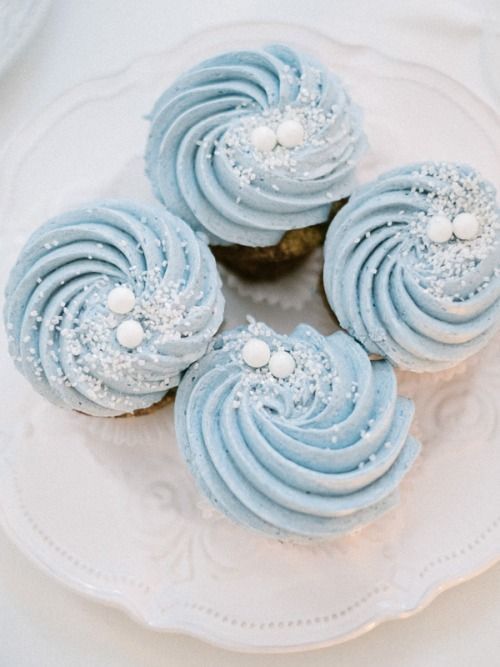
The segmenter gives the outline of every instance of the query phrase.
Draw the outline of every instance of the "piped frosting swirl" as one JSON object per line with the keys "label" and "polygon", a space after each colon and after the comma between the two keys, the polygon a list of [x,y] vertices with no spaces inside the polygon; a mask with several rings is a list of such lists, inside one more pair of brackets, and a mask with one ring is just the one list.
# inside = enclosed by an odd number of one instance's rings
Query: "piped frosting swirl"
{"label": "piped frosting swirl", "polygon": [[422,163],[402,167],[389,172],[357,191],[330,226],[325,245],[324,285],[328,300],[341,325],[371,353],[383,355],[396,366],[413,371],[436,371],[450,367],[478,351],[493,337],[500,327],[500,215],[495,199],[495,189],[469,166],[450,163]]}
{"label": "piped frosting swirl", "polygon": [[309,326],[301,325],[289,336],[277,334],[264,324],[252,322],[249,326],[235,329],[214,339],[207,354],[190,368],[181,381],[175,403],[176,430],[179,446],[200,488],[215,505],[234,520],[277,537],[325,537],[350,531],[372,520],[396,502],[398,485],[419,452],[419,445],[408,433],[413,413],[412,401],[398,397],[395,374],[386,361],[371,362],[361,346],[343,332],[325,338]]}
{"label": "piped frosting swirl", "polygon": [[[328,218],[331,204],[349,195],[353,188],[355,165],[365,146],[360,111],[351,101],[339,79],[318,62],[285,46],[273,45],[263,49],[229,52],[204,61],[177,79],[158,100],[151,114],[151,127],[146,154],[147,172],[157,197],[196,229],[204,229],[214,244],[233,243],[250,246],[267,246],[276,244],[286,231],[325,222]],[[292,147],[277,143],[273,150],[258,150],[263,144],[252,139],[255,129],[263,127],[272,136],[281,137],[284,144],[292,140]],[[302,137],[297,145],[287,120],[301,127]]]}
{"label": "piped frosting swirl", "polygon": [[129,202],[105,201],[60,215],[40,227],[28,240],[11,272],[6,291],[5,319],[9,340],[9,350],[18,368],[39,392],[55,404],[97,416],[114,416],[148,407],[162,398],[168,390],[177,385],[182,371],[205,352],[209,342],[221,324],[224,304],[214,258],[205,243],[199,240],[187,224],[165,210],[146,208]]}

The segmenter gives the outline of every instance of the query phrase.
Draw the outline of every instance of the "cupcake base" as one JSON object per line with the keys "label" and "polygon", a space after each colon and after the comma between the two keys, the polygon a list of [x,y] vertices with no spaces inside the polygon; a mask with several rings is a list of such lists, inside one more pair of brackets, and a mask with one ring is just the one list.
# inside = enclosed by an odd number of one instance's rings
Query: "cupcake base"
{"label": "cupcake base", "polygon": [[[144,416],[153,413],[166,406],[174,402],[177,388],[173,388],[167,392],[161,400],[146,408],[141,408],[129,413],[122,413],[124,414],[108,417],[113,419],[128,418]],[[78,413],[89,417],[94,416],[82,411],[76,410],[74,411]]]}
{"label": "cupcake base", "polygon": [[130,413],[125,413],[116,417],[117,418],[127,418],[143,416],[153,413],[166,406],[173,403],[175,399],[176,392],[176,388],[169,390],[161,400],[146,408],[139,409],[134,411]]}
{"label": "cupcake base", "polygon": [[[214,255],[219,262],[234,272],[246,278],[254,280],[264,280],[275,279],[299,266],[306,257],[317,247],[323,244],[329,224],[329,222],[286,232],[278,244],[266,247],[252,247],[234,244],[227,246],[210,246]],[[330,222],[336,214],[347,202],[347,198],[333,203],[329,217]]]}

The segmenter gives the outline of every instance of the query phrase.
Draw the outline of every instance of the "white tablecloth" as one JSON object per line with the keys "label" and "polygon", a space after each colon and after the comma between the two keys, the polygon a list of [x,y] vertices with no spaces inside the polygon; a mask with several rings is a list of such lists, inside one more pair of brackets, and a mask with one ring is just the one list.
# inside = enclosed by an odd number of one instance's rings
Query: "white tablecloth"
{"label": "white tablecloth", "polygon": [[[435,67],[467,85],[476,95],[500,109],[500,0],[253,0],[232,0],[167,2],[163,0],[55,0],[45,24],[19,60],[0,80],[0,149],[16,128],[64,91],[88,79],[120,70],[143,53],[159,50],[211,25],[246,20],[288,21],[319,29],[343,41],[373,46],[393,56]],[[0,533],[0,667],[95,667],[218,666],[275,665],[310,667],[318,665],[364,666],[371,663],[386,667],[441,666],[493,667],[500,664],[500,565],[470,582],[443,594],[426,610],[408,620],[387,623],[367,635],[343,645],[307,654],[268,656],[235,655],[180,636],[155,634],[139,627],[122,614],[76,596],[37,571]]]}

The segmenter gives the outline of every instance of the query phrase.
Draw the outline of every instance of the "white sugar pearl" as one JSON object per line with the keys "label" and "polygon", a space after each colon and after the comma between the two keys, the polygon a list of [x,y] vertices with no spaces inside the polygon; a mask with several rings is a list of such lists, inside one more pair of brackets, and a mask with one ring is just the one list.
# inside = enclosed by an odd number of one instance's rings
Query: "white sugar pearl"
{"label": "white sugar pearl", "polygon": [[112,312],[119,314],[124,314],[130,312],[134,307],[136,299],[134,293],[128,287],[120,286],[112,289],[109,293],[107,299],[107,305]]}
{"label": "white sugar pearl", "polygon": [[256,149],[263,152],[269,152],[273,150],[277,142],[277,138],[275,132],[270,128],[266,126],[258,126],[251,132],[251,142]]}
{"label": "white sugar pearl", "polygon": [[451,221],[445,215],[436,215],[431,217],[427,226],[427,234],[431,241],[438,243],[445,243],[453,236],[453,227]]}
{"label": "white sugar pearl", "polygon": [[273,353],[269,361],[269,370],[273,376],[279,379],[285,378],[292,374],[295,369],[295,361],[291,354],[285,351],[280,351]]}
{"label": "white sugar pearl", "polygon": [[475,237],[479,230],[479,222],[477,218],[474,214],[464,212],[457,215],[454,219],[452,225],[455,236],[462,240],[469,240]]}
{"label": "white sugar pearl", "polygon": [[135,320],[125,320],[119,324],[116,330],[116,336],[119,343],[123,346],[132,349],[140,345],[144,337],[144,332],[143,328],[139,322]]}
{"label": "white sugar pearl", "polygon": [[304,129],[300,122],[290,119],[282,122],[277,129],[277,138],[279,143],[286,148],[292,148],[301,145],[304,140]]}
{"label": "white sugar pearl", "polygon": [[264,366],[268,363],[270,356],[270,349],[267,343],[261,339],[251,338],[245,344],[242,350],[242,356],[245,363],[253,368],[259,368]]}

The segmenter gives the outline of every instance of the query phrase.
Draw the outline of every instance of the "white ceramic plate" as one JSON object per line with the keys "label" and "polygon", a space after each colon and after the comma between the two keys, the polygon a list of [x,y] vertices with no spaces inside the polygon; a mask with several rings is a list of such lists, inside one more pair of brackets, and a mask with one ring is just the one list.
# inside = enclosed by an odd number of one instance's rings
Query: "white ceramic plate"
{"label": "white ceramic plate", "polygon": [[0,0],[0,76],[21,52],[35,34],[45,16],[52,0]]}
{"label": "white ceramic plate", "polygon": [[[309,546],[284,545],[237,527],[210,509],[199,495],[177,454],[170,407],[148,417],[132,419],[95,419],[58,410],[37,397],[13,368],[1,339],[2,407],[0,458],[0,520],[10,537],[42,568],[73,589],[123,609],[152,629],[186,632],[227,647],[258,651],[280,651],[324,646],[359,634],[384,619],[404,616],[421,607],[442,589],[477,573],[500,558],[500,459],[498,409],[500,386],[500,355],[497,341],[475,359],[447,374],[414,376],[400,373],[401,392],[415,399],[424,454],[403,485],[401,506],[361,532],[335,541]],[[148,127],[142,116],[174,75],[209,54],[232,47],[281,40],[312,51],[341,74],[364,110],[372,148],[359,170],[362,181],[402,161],[434,158],[468,160],[494,180],[500,155],[496,114],[468,91],[432,70],[389,60],[368,49],[331,42],[324,36],[287,25],[236,25],[202,34],[173,51],[147,56],[116,76],[89,82],[63,96],[15,137],[0,160],[0,210],[2,247],[8,249],[2,279],[27,233],[46,217],[66,207],[102,195],[151,198],[140,160]],[[333,321],[316,290],[322,260],[319,253],[297,274],[257,289],[225,273],[228,327],[241,322],[248,312],[285,332],[304,320],[326,333],[334,329]]]}

